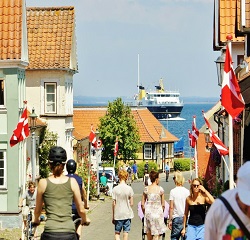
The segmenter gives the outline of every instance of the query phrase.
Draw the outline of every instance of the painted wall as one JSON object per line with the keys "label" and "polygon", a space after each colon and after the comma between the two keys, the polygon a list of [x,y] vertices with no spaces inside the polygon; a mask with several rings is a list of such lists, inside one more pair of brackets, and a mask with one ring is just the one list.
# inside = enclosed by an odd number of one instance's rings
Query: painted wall
{"label": "painted wall", "polygon": [[[23,111],[24,106],[23,101],[25,97],[25,70],[17,68],[7,68],[0,71],[0,77],[4,79],[5,91],[5,105],[0,110],[1,127],[2,129],[0,132],[0,149],[6,151],[6,166],[5,171],[7,177],[6,180],[6,186],[0,189],[0,211],[3,215],[1,217],[0,222],[2,222],[2,228],[11,226],[15,227],[19,226],[19,211],[18,206],[19,198],[22,193],[25,183],[25,176],[26,154],[26,140],[10,148],[9,141],[12,135],[13,131],[16,127],[21,115]],[[14,214],[12,221],[8,221],[4,213],[10,213],[10,212]]]}
{"label": "painted wall", "polygon": [[[37,71],[28,70],[26,74],[27,78],[26,88],[27,94],[28,106],[30,107],[30,111],[34,107],[37,115],[46,121],[48,130],[58,134],[58,140],[57,144],[63,147],[67,152],[68,158],[73,158],[72,132],[73,130],[73,122],[72,118],[73,114],[73,74],[65,71],[57,70],[48,70],[44,71],[36,70]],[[45,94],[44,83],[50,83],[54,81],[57,85],[57,97],[56,114],[45,114]]]}

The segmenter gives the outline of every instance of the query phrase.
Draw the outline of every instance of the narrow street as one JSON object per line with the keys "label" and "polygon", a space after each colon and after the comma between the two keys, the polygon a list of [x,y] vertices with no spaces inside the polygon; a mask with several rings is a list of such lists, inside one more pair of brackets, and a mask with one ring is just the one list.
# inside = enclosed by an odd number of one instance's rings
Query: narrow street
{"label": "narrow street", "polygon": [[[111,197],[105,197],[105,201],[90,202],[92,210],[88,214],[91,220],[90,226],[83,228],[82,237],[83,240],[110,240],[114,239],[114,226],[111,221],[112,219],[112,201]],[[138,215],[137,208],[138,203],[141,199],[144,186],[142,180],[140,180],[131,184],[135,194],[134,197],[134,204],[133,209],[134,213],[134,217],[132,220],[131,230],[129,234],[129,239],[134,240],[138,240],[142,239],[142,223]],[[169,193],[171,189],[175,186],[172,177],[173,177],[172,172],[169,177],[169,182],[165,182],[165,175],[163,172],[160,176],[160,185],[164,188],[165,192],[165,199],[168,203],[169,197]],[[186,180],[185,186],[189,189],[189,185],[186,181],[189,179],[190,173],[185,171],[184,175]],[[170,231],[169,228],[166,232],[165,240],[170,239]]]}

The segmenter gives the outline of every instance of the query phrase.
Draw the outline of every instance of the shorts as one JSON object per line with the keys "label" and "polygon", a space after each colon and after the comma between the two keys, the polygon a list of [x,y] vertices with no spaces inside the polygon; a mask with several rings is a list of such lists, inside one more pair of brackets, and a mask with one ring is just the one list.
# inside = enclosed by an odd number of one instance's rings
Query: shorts
{"label": "shorts", "polygon": [[205,228],[204,224],[198,226],[190,225],[188,224],[186,235],[186,240],[190,240],[197,239],[203,240],[204,238],[205,232],[204,234]]}
{"label": "shorts", "polygon": [[125,219],[123,220],[115,220],[115,231],[116,233],[120,233],[123,229],[123,232],[129,232],[130,230],[131,223],[131,219]]}
{"label": "shorts", "polygon": [[59,232],[43,232],[41,235],[41,236],[40,240],[77,240],[78,238],[77,239],[77,234],[75,233]]}

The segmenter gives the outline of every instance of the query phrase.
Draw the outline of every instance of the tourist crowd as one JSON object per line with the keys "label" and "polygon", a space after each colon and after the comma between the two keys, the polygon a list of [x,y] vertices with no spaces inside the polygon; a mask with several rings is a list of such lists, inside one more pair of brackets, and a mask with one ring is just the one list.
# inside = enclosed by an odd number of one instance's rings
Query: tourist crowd
{"label": "tourist crowd", "polygon": [[[149,171],[148,161],[144,167],[144,175],[143,179],[144,187],[141,200],[138,205],[138,213],[143,221],[143,234],[146,235],[148,240],[159,240],[162,235],[164,236],[168,226],[171,231],[170,240],[184,239],[189,240],[209,240],[213,239],[232,240],[239,240],[250,239],[250,161],[246,161],[238,170],[235,188],[226,191],[219,197],[215,200],[208,190],[204,187],[200,178],[191,179],[189,189],[183,187],[185,180],[181,172],[177,171],[173,172],[173,179],[175,186],[170,192],[168,202],[164,198],[164,190],[160,183],[159,172],[153,170]],[[66,151],[60,147],[52,147],[49,153],[49,164],[52,174],[46,179],[41,179],[36,190],[34,182],[29,184],[29,188],[19,201],[19,207],[23,206],[23,201],[26,200],[26,207],[28,207],[36,205],[33,218],[35,224],[40,224],[40,214],[44,206],[47,218],[44,230],[40,239],[58,239],[55,237],[60,237],[60,239],[75,240],[80,239],[81,231],[81,225],[87,225],[91,223],[86,215],[85,210],[88,206],[87,198],[83,183],[81,178],[75,174],[76,168],[76,162],[72,159],[67,161]],[[109,193],[112,197],[112,223],[114,224],[115,240],[120,240],[121,232],[123,236],[122,240],[127,240],[131,227],[131,220],[134,216],[132,208],[134,202],[133,197],[134,193],[130,183],[127,182],[130,178],[132,172],[134,175],[133,180],[138,178],[137,174],[138,169],[135,161],[132,167],[127,166],[119,170],[118,176],[120,181],[118,185]],[[78,226],[74,226],[72,219],[72,213],[77,218],[81,219]],[[168,165],[166,168],[166,181],[168,181],[170,169]],[[68,173],[67,177],[63,174],[65,163]],[[24,214],[24,227],[26,223],[26,214]],[[107,181],[102,179],[102,184],[107,184]]]}

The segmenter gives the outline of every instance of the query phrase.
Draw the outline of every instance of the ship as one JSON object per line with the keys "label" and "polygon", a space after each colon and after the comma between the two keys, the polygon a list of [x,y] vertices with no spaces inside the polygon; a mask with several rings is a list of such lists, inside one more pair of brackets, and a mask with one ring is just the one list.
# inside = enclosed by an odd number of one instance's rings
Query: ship
{"label": "ship", "polygon": [[180,115],[184,105],[183,101],[180,100],[180,92],[178,91],[173,91],[165,90],[163,84],[163,80],[162,77],[159,81],[159,85],[155,86],[155,90],[153,91],[146,91],[144,87],[141,85],[137,86],[139,90],[138,93],[135,97],[135,105],[138,106],[147,107],[148,109],[157,119],[162,120],[166,120],[180,117]]}

